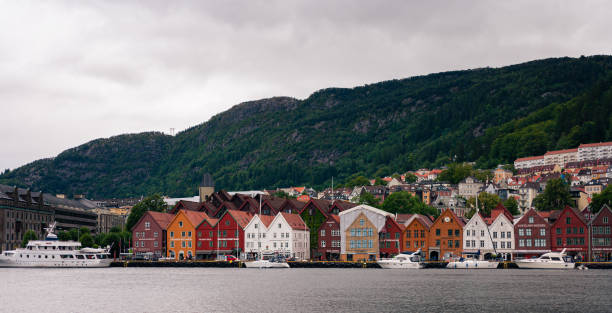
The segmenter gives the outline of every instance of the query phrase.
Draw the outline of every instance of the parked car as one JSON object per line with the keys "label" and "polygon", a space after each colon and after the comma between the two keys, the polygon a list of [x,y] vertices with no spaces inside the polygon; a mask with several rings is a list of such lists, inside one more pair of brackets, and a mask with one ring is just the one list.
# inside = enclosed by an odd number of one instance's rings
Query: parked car
{"label": "parked car", "polygon": [[238,261],[238,260],[235,256],[231,255],[222,255],[217,258],[218,261],[222,261],[231,262]]}

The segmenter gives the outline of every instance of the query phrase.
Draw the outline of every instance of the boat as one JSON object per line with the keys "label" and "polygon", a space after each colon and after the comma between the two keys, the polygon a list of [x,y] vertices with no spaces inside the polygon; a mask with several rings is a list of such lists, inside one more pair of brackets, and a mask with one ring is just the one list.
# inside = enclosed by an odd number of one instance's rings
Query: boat
{"label": "boat", "polygon": [[526,259],[520,259],[515,261],[517,266],[522,269],[575,269],[575,264],[572,257],[566,255],[565,253],[566,249],[564,249],[560,252],[551,252],[545,253],[538,258]]}
{"label": "boat", "polygon": [[420,254],[422,253],[420,249],[415,252],[403,252],[397,255],[392,258],[385,258],[381,259],[377,262],[380,267],[384,269],[420,269],[424,268],[424,264]]}
{"label": "boat", "polygon": [[277,257],[273,257],[269,259],[261,259],[252,261],[244,262],[246,268],[289,268],[289,266],[287,262],[286,263],[284,259]]}
{"label": "boat", "polygon": [[29,241],[26,247],[13,250],[5,251],[0,254],[0,267],[40,267],[44,268],[49,267],[55,268],[60,267],[72,267],[85,268],[92,267],[97,268],[110,266],[112,259],[108,251],[110,249],[90,248],[81,248],[80,242],[72,241],[60,241],[54,233],[55,223],[53,223],[45,229],[47,233],[45,240],[39,240]]}
{"label": "boat", "polygon": [[453,259],[448,263],[446,267],[450,269],[497,269],[499,262],[495,261],[485,260],[480,257],[480,252],[473,253],[463,252],[461,258]]}

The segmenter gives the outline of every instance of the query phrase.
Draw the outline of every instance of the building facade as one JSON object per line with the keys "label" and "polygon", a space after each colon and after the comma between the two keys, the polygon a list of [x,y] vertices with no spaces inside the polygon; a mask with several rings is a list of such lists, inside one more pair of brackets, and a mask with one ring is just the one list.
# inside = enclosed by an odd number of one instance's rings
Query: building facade
{"label": "building facade", "polygon": [[588,253],[588,232],[587,223],[581,214],[577,210],[570,207],[565,207],[560,213],[558,217],[551,227],[551,251],[561,251],[566,248],[566,254],[576,257],[577,260],[586,260]]}
{"label": "building facade", "polygon": [[612,225],[612,210],[605,204],[602,209],[595,215],[590,223],[591,235],[592,240],[591,247],[591,261],[612,261],[612,234],[611,229]]}
{"label": "building facade", "polygon": [[494,249],[491,235],[488,227],[485,221],[479,213],[475,213],[472,217],[465,225],[463,229],[463,250],[466,252],[479,252],[487,258],[488,258],[494,253]]}
{"label": "building facade", "polygon": [[463,249],[463,228],[465,224],[460,218],[456,216],[452,210],[446,209],[441,214],[433,223],[430,228],[429,241],[429,260],[446,260],[456,256],[460,256]]}
{"label": "building facade", "polygon": [[186,210],[179,210],[167,227],[167,251],[166,255],[177,260],[191,259],[195,258],[196,252],[195,246],[196,228],[202,221],[209,217],[203,212],[198,212]]}
{"label": "building facade", "polygon": [[387,216],[386,221],[384,226],[381,230],[379,234],[379,251],[380,257],[386,258],[391,257],[400,253],[401,251],[402,234],[404,233],[405,226],[396,222],[395,217]]}
{"label": "building facade", "polygon": [[535,209],[531,208],[514,223],[514,232],[515,238],[514,242],[515,248],[514,253],[516,258],[527,258],[536,257],[540,255],[551,251],[550,231],[551,227],[547,220],[540,216]]}
{"label": "building facade", "polygon": [[371,260],[377,260],[379,255],[379,233],[385,225],[387,217],[394,217],[394,215],[385,211],[366,205],[360,205],[339,213],[340,215],[341,255],[341,260],[346,261]]}
{"label": "building facade", "polygon": [[135,225],[132,229],[132,246],[134,254],[150,254],[159,257],[166,256],[166,231],[168,225],[174,216],[171,214],[151,211],[147,211]]}
{"label": "building facade", "polygon": [[403,235],[402,246],[402,251],[416,251],[421,249],[421,255],[427,258],[428,254],[429,239],[428,241],[430,228],[432,221],[427,216],[416,214],[414,214],[404,223],[405,227]]}
{"label": "building facade", "polygon": [[321,260],[325,260],[330,261],[335,260],[339,260],[340,256],[340,220],[338,215],[333,214],[329,214],[326,221],[319,227],[318,234],[319,232],[318,241],[319,241],[318,250]]}

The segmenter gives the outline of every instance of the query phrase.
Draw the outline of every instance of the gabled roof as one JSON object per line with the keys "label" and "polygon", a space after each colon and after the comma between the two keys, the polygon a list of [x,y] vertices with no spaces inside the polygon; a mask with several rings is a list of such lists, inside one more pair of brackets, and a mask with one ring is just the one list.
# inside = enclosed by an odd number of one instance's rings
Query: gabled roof
{"label": "gabled roof", "polygon": [[337,223],[339,224],[340,223],[340,219],[338,215],[334,214],[329,214],[328,218],[333,220]]}
{"label": "gabled roof", "polygon": [[362,204],[357,206],[339,213],[340,216],[350,213],[354,211],[365,209],[381,215],[394,217],[394,214],[385,211],[368,205]]}
{"label": "gabled roof", "polygon": [[228,214],[237,222],[239,226],[243,229],[247,226],[253,217],[250,213],[242,211],[234,210],[227,210],[224,215]]}
{"label": "gabled roof", "polygon": [[494,208],[491,212],[491,223],[501,214],[505,215],[508,220],[511,221],[513,220],[513,216],[512,215],[509,211],[502,203],[498,203],[498,204],[495,209]]}
{"label": "gabled roof", "polygon": [[279,213],[285,220],[293,230],[309,230],[309,229],[300,216],[301,215],[282,212],[280,213]]}
{"label": "gabled roof", "polygon": [[199,212],[186,210],[181,210],[179,211],[184,213],[186,217],[193,226],[196,227],[205,219],[209,218],[207,214],[203,212]]}
{"label": "gabled roof", "polygon": [[419,214],[413,214],[410,219],[403,223],[406,227],[406,229],[411,223],[416,222],[420,223],[422,225],[427,229],[429,229],[433,223],[431,219],[426,216]]}
{"label": "gabled roof", "polygon": [[460,224],[461,227],[464,227],[466,222],[455,214],[453,210],[446,208],[448,209],[444,209],[438,217],[433,223],[434,224],[439,220],[440,220],[443,215],[448,211],[453,217],[455,221]]}
{"label": "gabled roof", "polygon": [[415,215],[413,214],[396,214],[396,221],[399,223],[405,223],[410,220]]}
{"label": "gabled roof", "polygon": [[168,224],[171,222],[174,217],[174,215],[167,213],[158,212],[154,211],[148,211],[144,214],[149,214],[154,222],[157,223],[158,226],[163,229],[166,229]]}
{"label": "gabled roof", "polygon": [[[402,231],[406,228],[406,226],[395,221],[395,217],[393,216],[387,216],[386,221],[386,223],[388,223],[392,224],[398,228]],[[384,232],[385,230],[384,226],[383,229],[380,231]]]}
{"label": "gabled roof", "polygon": [[330,205],[329,212],[331,212],[335,206],[336,207],[337,207],[339,212],[349,209],[358,205],[358,204],[340,200],[335,200],[331,206]]}
{"label": "gabled roof", "polygon": [[303,208],[307,203],[300,201],[296,199],[286,199],[283,205],[282,204],[282,209],[287,209],[285,208],[289,207],[293,209],[296,209],[297,212],[301,211]]}
{"label": "gabled roof", "polygon": [[311,198],[309,202],[304,205],[299,213],[300,214],[302,214],[309,204],[313,204],[324,216],[327,216],[329,211],[330,206],[330,202],[326,200],[318,199]]}
{"label": "gabled roof", "polygon": [[607,211],[609,211],[611,215],[612,213],[612,209],[606,204],[604,204],[600,211],[596,214],[593,217],[589,222],[589,224],[592,224],[598,217],[602,212]]}

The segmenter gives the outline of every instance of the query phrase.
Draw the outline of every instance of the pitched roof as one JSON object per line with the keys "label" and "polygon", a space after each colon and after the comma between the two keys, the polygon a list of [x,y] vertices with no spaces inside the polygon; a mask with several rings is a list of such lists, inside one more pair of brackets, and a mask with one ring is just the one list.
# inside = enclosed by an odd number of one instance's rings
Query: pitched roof
{"label": "pitched roof", "polygon": [[340,219],[339,215],[333,214],[331,214],[327,217],[331,219],[332,219],[337,223],[339,224],[340,223]]}
{"label": "pitched roof", "polygon": [[196,211],[184,210],[183,209],[179,211],[184,213],[186,217],[194,227],[196,227],[205,219],[209,219],[208,215],[204,212],[198,212]]}
{"label": "pitched roof", "polygon": [[411,219],[414,215],[415,214],[397,214],[396,217],[397,222],[400,223],[404,223]]}
{"label": "pitched roof", "polygon": [[513,216],[512,215],[509,211],[502,203],[498,203],[498,204],[491,212],[491,222],[495,220],[500,214],[504,214],[509,221],[511,221],[513,220]]}
{"label": "pitched roof", "polygon": [[154,211],[147,211],[146,214],[148,213],[151,217],[162,229],[166,229],[168,224],[171,222],[174,217],[174,215],[167,213],[158,212]]}
{"label": "pitched roof", "polygon": [[224,214],[230,214],[230,215],[240,226],[240,227],[244,229],[253,217],[253,215],[252,215],[247,212],[235,210],[229,210]]}
{"label": "pitched roof", "polygon": [[297,230],[309,230],[309,229],[300,216],[301,215],[282,212],[281,213],[280,213],[284,219],[285,219],[292,229]]}
{"label": "pitched roof", "polygon": [[339,212],[349,209],[358,205],[358,204],[346,201],[339,200],[335,200],[330,208],[331,211],[333,207],[337,207],[339,210]]}
{"label": "pitched roof", "polygon": [[269,227],[273,220],[274,220],[275,216],[267,215],[258,215],[259,218],[262,223],[267,227]]}

